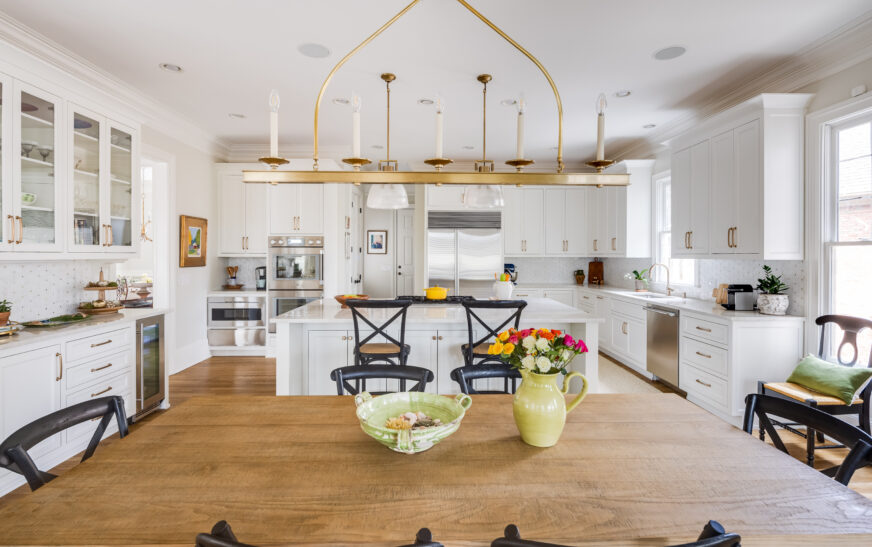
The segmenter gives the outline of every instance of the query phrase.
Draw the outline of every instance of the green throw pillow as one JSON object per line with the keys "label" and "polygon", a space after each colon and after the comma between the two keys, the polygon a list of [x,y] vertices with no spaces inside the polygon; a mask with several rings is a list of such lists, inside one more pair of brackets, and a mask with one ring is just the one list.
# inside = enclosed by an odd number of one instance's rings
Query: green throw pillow
{"label": "green throw pillow", "polygon": [[828,362],[810,354],[801,360],[787,380],[788,382],[797,384],[817,392],[835,397],[849,405],[853,403],[856,396],[872,377],[872,369],[848,367]]}

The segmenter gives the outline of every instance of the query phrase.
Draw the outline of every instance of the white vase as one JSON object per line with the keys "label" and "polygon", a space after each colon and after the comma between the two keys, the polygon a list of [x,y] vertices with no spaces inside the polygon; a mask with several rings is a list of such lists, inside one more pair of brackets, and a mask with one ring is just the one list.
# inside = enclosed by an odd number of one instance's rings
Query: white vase
{"label": "white vase", "polygon": [[514,284],[510,281],[495,281],[493,285],[493,293],[496,298],[500,300],[507,300],[511,299],[512,293],[514,288]]}
{"label": "white vase", "polygon": [[757,300],[757,306],[758,310],[761,314],[776,315],[785,315],[789,306],[789,296],[786,294],[773,294],[759,293]]}

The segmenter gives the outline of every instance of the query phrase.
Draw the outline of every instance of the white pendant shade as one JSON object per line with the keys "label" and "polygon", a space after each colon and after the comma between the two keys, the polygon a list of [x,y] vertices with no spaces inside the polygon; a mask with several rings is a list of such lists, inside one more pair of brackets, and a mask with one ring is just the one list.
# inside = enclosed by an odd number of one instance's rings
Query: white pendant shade
{"label": "white pendant shade", "polygon": [[408,195],[403,184],[375,184],[370,188],[367,200],[367,208],[374,209],[399,209],[409,207]]}
{"label": "white pendant shade", "polygon": [[498,185],[476,185],[474,186],[468,186],[464,194],[464,202],[467,207],[474,208],[494,208],[504,206],[504,202],[502,190]]}

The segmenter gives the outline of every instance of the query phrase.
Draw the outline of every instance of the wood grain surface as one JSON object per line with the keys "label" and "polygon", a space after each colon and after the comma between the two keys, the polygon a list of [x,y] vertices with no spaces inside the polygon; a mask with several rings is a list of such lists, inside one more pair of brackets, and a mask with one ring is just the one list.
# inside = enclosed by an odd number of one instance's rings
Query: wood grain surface
{"label": "wood grain surface", "polygon": [[426,526],[446,545],[487,545],[509,523],[518,524],[524,537],[582,545],[653,545],[692,540],[706,521],[713,518],[746,538],[745,545],[777,545],[780,538],[791,544],[871,545],[872,536],[846,535],[828,542],[823,536],[787,539],[779,535],[872,534],[872,502],[860,495],[674,395],[591,395],[570,415],[560,444],[546,450],[522,444],[512,419],[511,396],[477,395],[458,432],[427,452],[411,456],[391,452],[365,435],[358,426],[351,397],[194,397],[153,420],[13,506],[0,508],[0,543],[62,545],[191,545],[196,534],[225,518],[243,541],[255,544],[410,544],[417,529]]}

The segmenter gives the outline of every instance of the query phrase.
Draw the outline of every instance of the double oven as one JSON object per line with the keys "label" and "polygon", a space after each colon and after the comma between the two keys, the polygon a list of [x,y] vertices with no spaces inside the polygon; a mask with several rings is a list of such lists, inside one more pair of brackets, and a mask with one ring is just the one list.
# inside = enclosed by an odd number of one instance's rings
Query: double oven
{"label": "double oven", "polygon": [[323,297],[323,277],[324,253],[323,236],[310,236],[270,236],[267,269],[267,309],[269,333],[275,333],[275,323],[271,320],[282,314],[307,304]]}

